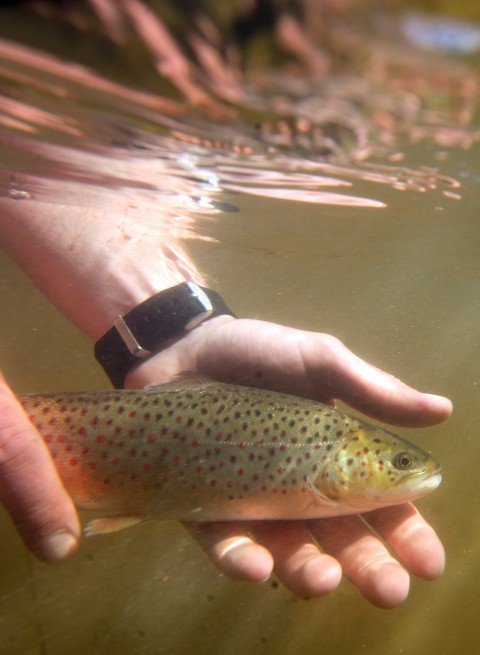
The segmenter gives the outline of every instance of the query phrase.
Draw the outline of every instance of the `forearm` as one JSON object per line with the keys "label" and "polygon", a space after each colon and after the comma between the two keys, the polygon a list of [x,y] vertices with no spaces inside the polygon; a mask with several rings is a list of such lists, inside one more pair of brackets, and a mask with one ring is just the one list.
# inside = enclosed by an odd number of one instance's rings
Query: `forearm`
{"label": "forearm", "polygon": [[203,279],[158,214],[132,218],[117,213],[113,216],[104,210],[40,203],[10,201],[0,200],[0,244],[53,303],[81,329],[95,341],[110,328],[115,317],[128,311],[155,293],[186,280],[192,280],[204,285]]}

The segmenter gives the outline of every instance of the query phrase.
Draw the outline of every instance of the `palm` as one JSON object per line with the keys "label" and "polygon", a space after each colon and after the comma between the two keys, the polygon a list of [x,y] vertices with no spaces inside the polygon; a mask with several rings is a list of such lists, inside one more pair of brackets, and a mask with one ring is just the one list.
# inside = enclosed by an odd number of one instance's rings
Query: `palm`
{"label": "palm", "polygon": [[[452,407],[446,399],[421,393],[359,359],[336,339],[328,335],[304,332],[264,322],[220,317],[207,322],[129,375],[128,386],[139,386],[168,379],[184,370],[200,371],[220,380],[275,389],[329,402],[337,398],[376,418],[402,425],[431,425],[447,418]],[[333,590],[339,583],[343,572],[373,604],[386,607],[395,606],[407,596],[409,585],[409,574],[390,554],[385,546],[357,516],[310,521],[204,524],[188,524],[188,528],[219,568],[233,578],[260,581],[266,579],[274,568],[278,577],[298,595],[307,597],[321,595]],[[440,576],[444,565],[443,547],[432,529],[410,503],[373,512],[362,517],[387,543],[413,573],[426,579]]]}

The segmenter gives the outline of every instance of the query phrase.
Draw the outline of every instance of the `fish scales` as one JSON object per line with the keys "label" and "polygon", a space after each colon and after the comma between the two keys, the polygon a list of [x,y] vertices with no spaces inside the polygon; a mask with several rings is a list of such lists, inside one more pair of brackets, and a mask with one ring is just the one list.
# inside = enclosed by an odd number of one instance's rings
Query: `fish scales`
{"label": "fish scales", "polygon": [[181,381],[139,390],[118,390],[22,395],[20,399],[30,418],[45,440],[64,483],[78,507],[129,516],[191,520],[300,519],[355,513],[412,499],[430,491],[440,483],[439,465],[429,454],[406,440],[318,402],[276,392],[208,381],[186,383]]}

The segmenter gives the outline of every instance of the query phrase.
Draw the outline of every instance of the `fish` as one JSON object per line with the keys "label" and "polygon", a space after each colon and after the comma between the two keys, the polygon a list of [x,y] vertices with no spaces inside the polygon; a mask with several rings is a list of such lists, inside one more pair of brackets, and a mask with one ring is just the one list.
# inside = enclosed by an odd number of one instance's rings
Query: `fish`
{"label": "fish", "polygon": [[102,515],[89,523],[86,534],[112,532],[146,519],[169,519],[189,521],[305,520],[360,513],[417,499],[436,488],[441,482],[440,465],[430,453],[397,435],[320,402],[271,390],[234,385],[198,377],[153,385],[141,390],[109,390],[18,395],[21,403],[47,445],[65,487],[80,510],[97,510]]}

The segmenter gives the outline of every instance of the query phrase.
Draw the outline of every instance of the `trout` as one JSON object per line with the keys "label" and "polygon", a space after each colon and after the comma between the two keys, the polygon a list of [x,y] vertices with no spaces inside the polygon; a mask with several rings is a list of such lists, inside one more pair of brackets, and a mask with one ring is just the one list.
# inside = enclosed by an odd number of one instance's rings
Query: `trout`
{"label": "trout", "polygon": [[193,379],[152,386],[142,390],[114,390],[20,395],[20,399],[29,417],[46,442],[65,486],[79,509],[98,510],[106,517],[92,522],[87,532],[96,533],[113,531],[147,518],[204,521],[309,519],[359,513],[416,499],[436,488],[441,481],[440,466],[430,454],[401,437],[316,401],[272,391],[226,384],[209,380]]}

